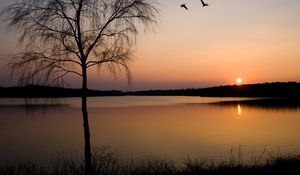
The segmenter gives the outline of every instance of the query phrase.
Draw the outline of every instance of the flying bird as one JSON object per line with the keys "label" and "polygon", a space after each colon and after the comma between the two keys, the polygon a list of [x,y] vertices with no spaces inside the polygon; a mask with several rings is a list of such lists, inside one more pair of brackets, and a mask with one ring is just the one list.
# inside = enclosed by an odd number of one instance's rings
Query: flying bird
{"label": "flying bird", "polygon": [[210,6],[202,0],[200,0],[203,6],[203,7],[208,6]]}
{"label": "flying bird", "polygon": [[181,4],[181,6],[179,7],[185,8],[187,11],[188,9],[186,5],[187,4]]}

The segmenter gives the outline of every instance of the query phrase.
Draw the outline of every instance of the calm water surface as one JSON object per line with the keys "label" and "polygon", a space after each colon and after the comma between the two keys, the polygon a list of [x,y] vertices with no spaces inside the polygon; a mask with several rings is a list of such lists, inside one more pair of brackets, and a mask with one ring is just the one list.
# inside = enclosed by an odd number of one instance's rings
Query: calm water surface
{"label": "calm water surface", "polygon": [[[263,105],[259,103],[234,102],[246,99],[236,98],[212,98],[190,97],[128,97],[100,97],[90,98],[88,102],[91,134],[91,140],[94,147],[109,146],[111,150],[123,158],[140,157],[151,155],[156,155],[174,160],[181,160],[189,156],[202,158],[221,159],[228,158],[231,148],[236,154],[241,144],[244,159],[248,159],[252,154],[260,154],[265,147],[270,151],[285,153],[300,153],[300,107],[296,105],[289,106],[288,104],[282,106],[270,105]],[[80,104],[80,98],[69,98],[60,101],[61,106],[48,101],[46,105],[35,105],[25,106],[24,99],[0,99],[0,163],[23,161],[31,161],[45,163],[54,160],[59,156],[68,156],[72,155],[83,156],[83,137],[82,120]],[[35,104],[40,104],[42,100],[33,100]]]}

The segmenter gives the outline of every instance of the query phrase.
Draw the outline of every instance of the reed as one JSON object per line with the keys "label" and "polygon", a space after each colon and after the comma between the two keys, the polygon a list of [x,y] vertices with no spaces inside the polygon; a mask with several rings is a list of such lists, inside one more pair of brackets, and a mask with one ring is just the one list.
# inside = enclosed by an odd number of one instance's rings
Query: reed
{"label": "reed", "polygon": [[[186,157],[179,165],[173,161],[163,158],[155,156],[149,156],[141,158],[135,158],[125,161],[112,152],[108,147],[101,147],[94,150],[92,162],[93,174],[96,175],[194,175],[198,174],[205,175],[219,175],[228,174],[232,175],[239,174],[244,174],[248,175],[253,174],[257,175],[262,174],[300,174],[300,155],[283,155],[279,153],[270,152],[266,151],[266,147],[259,155],[252,155],[250,161],[243,161],[242,146],[239,146],[238,153],[236,156],[231,148],[229,159],[225,160],[219,160],[201,159]],[[0,167],[0,175],[80,175],[84,174],[84,160],[75,156],[70,158],[63,158],[56,161],[52,164],[48,166],[43,166],[28,162],[7,165]]]}

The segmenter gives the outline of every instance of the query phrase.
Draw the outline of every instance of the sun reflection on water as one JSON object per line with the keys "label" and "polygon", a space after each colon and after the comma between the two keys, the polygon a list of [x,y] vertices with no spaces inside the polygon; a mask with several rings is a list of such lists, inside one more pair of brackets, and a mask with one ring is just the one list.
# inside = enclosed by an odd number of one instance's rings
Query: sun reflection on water
{"label": "sun reflection on water", "polygon": [[237,109],[238,119],[242,118],[241,117],[242,112],[241,105],[240,104],[237,105]]}

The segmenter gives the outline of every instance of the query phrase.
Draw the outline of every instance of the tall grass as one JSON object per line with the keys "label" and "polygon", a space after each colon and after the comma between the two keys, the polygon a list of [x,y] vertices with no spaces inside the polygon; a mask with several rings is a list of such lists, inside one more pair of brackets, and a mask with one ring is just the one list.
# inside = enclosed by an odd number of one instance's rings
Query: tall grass
{"label": "tall grass", "polygon": [[[226,174],[230,175],[241,174],[253,174],[257,175],[262,174],[280,174],[284,175],[289,174],[300,174],[300,155],[285,155],[270,153],[265,150],[260,154],[253,156],[253,159],[247,162],[243,161],[242,152],[240,146],[238,155],[234,156],[232,149],[231,151],[229,160],[210,160],[208,159],[204,160],[188,157],[184,159],[180,165],[175,164],[175,162],[164,158],[159,158],[154,156],[150,156],[139,159],[132,159],[125,161],[120,158],[106,147],[96,148],[93,154],[93,174],[96,175],[194,175],[198,174],[221,175]],[[81,158],[71,158],[58,160],[49,166],[43,166],[27,162],[4,166],[0,167],[0,174],[3,175],[84,175],[84,162]]]}

